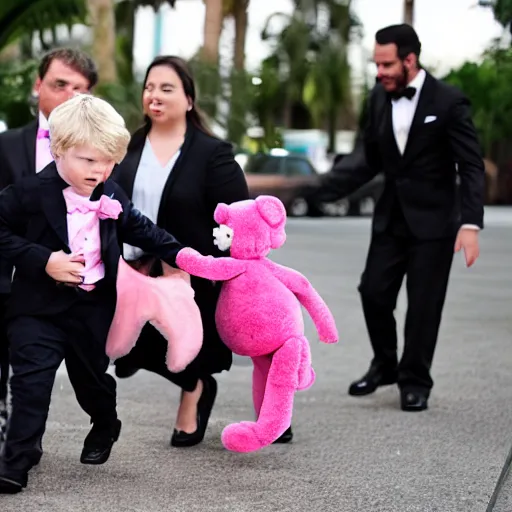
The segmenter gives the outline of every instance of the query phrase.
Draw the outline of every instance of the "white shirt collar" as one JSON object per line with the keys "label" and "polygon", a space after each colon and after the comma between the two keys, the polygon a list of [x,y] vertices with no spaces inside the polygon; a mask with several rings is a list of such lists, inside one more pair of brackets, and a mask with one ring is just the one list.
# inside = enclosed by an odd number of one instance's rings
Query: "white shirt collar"
{"label": "white shirt collar", "polygon": [[416,88],[417,94],[421,91],[422,88],[426,78],[426,73],[424,69],[420,69],[418,73],[414,79],[406,86],[408,86]]}
{"label": "white shirt collar", "polygon": [[39,112],[38,127],[42,129],[48,130],[49,129],[49,125],[48,121],[42,112]]}

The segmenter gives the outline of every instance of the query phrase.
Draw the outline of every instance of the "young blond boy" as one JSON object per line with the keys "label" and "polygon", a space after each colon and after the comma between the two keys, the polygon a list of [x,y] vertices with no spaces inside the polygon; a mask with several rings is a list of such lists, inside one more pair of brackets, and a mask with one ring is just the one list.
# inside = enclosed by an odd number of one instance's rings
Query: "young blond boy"
{"label": "young blond boy", "polygon": [[92,428],[85,440],[80,460],[85,464],[102,464],[108,459],[113,445],[119,436],[121,425],[116,412],[116,382],[106,371],[110,362],[105,353],[105,345],[116,302],[116,280],[120,248],[125,243],[138,247],[174,266],[177,253],[183,248],[174,237],[156,226],[136,210],[123,192],[109,177],[114,167],[125,155],[130,136],[120,115],[107,102],[88,95],[78,95],[56,108],[49,118],[51,147],[55,160],[38,174],[0,192],[0,255],[11,261],[16,269],[7,316],[10,348],[12,411],[3,453],[0,459],[0,493],[16,493],[26,486],[29,471],[42,457],[42,442],[56,370],[64,359],[79,405],[91,418]]}

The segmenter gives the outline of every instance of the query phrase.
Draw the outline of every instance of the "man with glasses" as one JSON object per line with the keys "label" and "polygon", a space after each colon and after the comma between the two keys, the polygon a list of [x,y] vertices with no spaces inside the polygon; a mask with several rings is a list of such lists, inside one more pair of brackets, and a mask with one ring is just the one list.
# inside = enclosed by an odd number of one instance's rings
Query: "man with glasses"
{"label": "man with glasses", "polygon": [[[63,103],[77,93],[89,93],[99,80],[96,66],[89,56],[77,49],[58,48],[45,55],[39,64],[38,73],[34,86],[34,91],[38,99],[38,114],[36,119],[25,126],[0,133],[0,190],[18,181],[23,177],[37,173],[54,160],[50,152],[48,125],[48,118],[53,109]],[[9,296],[13,268],[7,261],[0,260],[0,444],[2,440],[7,421],[7,387],[9,366],[6,328],[3,320],[6,303]]]}

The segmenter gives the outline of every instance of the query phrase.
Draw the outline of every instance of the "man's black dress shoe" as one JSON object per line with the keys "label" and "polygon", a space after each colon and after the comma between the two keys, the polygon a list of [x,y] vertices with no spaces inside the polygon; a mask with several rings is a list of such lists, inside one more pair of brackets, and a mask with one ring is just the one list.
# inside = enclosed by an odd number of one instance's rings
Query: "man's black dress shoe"
{"label": "man's black dress shoe", "polygon": [[121,421],[117,419],[114,424],[109,426],[93,424],[94,425],[84,441],[84,447],[79,461],[84,464],[90,464],[97,465],[105,463],[109,457],[114,443],[118,440],[121,429]]}
{"label": "man's black dress shoe", "polygon": [[280,437],[273,442],[273,444],[285,444],[291,442],[293,438],[293,434],[291,426],[280,436]]}
{"label": "man's black dress shoe", "polygon": [[418,391],[403,389],[405,390],[401,390],[401,410],[409,412],[417,412],[425,410],[428,408],[428,392],[422,391]]}
{"label": "man's black dress shoe", "polygon": [[15,494],[21,492],[23,488],[27,486],[27,478],[25,478],[23,482],[7,477],[0,475],[0,494]]}
{"label": "man's black dress shoe", "polygon": [[204,438],[210,416],[215,400],[217,392],[217,385],[216,380],[211,376],[201,379],[203,383],[203,389],[197,405],[197,427],[196,431],[192,433],[188,433],[174,429],[170,444],[174,447],[190,447],[201,443]]}
{"label": "man's black dress shoe", "polygon": [[349,388],[349,395],[354,396],[364,396],[375,392],[378,387],[393,384],[397,382],[397,374],[396,370],[383,370],[377,367],[370,367],[369,371],[360,379],[352,383]]}

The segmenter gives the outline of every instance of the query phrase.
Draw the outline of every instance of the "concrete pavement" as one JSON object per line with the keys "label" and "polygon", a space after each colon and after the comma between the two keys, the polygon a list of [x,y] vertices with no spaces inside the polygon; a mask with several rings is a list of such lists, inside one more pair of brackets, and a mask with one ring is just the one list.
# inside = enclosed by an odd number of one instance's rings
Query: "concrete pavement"
{"label": "concrete pavement", "polygon": [[[512,323],[510,313],[512,302],[512,273],[509,261],[512,250],[512,209],[490,209],[487,213],[487,227],[482,234],[482,257],[473,269],[465,269],[460,256],[455,259],[433,372],[435,384],[428,411],[417,414],[400,412],[396,387],[379,390],[375,395],[358,399],[347,396],[347,384],[366,370],[371,354],[356,288],[363,268],[369,239],[368,219],[308,220],[289,221],[287,246],[273,254],[274,259],[305,273],[334,310],[342,340],[335,346],[319,345],[311,321],[306,317],[317,381],[312,389],[297,394],[293,421],[295,440],[291,445],[273,446],[252,454],[234,454],[222,449],[220,431],[230,422],[253,418],[250,391],[251,368],[240,359],[230,372],[219,376],[219,394],[204,444],[190,449],[172,449],[168,445],[179,395],[178,390],[156,376],[143,372],[119,384],[119,411],[124,427],[108,463],[99,467],[81,466],[78,460],[83,440],[89,429],[86,417],[77,404],[64,371],[58,375],[44,443],[45,454],[39,467],[31,473],[29,486],[20,496],[0,496],[1,512],[221,512],[484,512],[512,443]],[[405,299],[401,295],[396,318],[402,331]]]}

